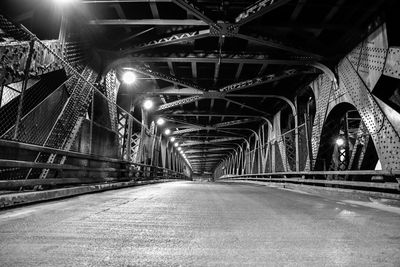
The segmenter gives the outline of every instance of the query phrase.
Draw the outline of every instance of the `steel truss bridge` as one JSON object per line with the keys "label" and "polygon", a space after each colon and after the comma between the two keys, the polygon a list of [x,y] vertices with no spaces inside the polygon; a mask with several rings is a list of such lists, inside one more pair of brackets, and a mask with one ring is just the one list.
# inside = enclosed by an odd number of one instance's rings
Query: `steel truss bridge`
{"label": "steel truss bridge", "polygon": [[[178,179],[207,176],[213,179],[289,179],[296,176],[296,183],[333,184],[377,188],[397,189],[400,166],[400,106],[398,85],[400,52],[396,35],[397,26],[390,18],[392,1],[379,0],[368,3],[343,0],[324,2],[301,0],[228,1],[191,0],[83,0],[67,6],[29,6],[28,11],[6,0],[0,20],[1,89],[0,94],[0,185],[5,190],[36,190],[83,183],[172,177]],[[51,27],[39,19],[40,10],[53,10],[56,14]],[[137,81],[127,85],[123,79],[125,72],[135,73]],[[143,108],[145,100],[155,105],[149,110]],[[156,124],[161,118],[163,125]]]}

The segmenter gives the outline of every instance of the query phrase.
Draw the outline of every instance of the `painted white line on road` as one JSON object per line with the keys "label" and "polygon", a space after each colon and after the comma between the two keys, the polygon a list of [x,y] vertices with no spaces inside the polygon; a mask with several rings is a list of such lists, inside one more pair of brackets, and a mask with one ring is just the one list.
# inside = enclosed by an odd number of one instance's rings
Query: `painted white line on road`
{"label": "painted white line on road", "polygon": [[[400,215],[400,209],[399,207],[395,207],[389,206],[382,204],[374,202],[366,202],[351,200],[345,200],[342,202],[348,203],[353,205],[350,206],[359,207],[357,205],[381,210],[393,213],[398,214]],[[353,204],[357,204],[355,205]]]}
{"label": "painted white line on road", "polygon": [[283,190],[289,191],[302,194],[311,195],[313,194],[310,194],[310,193],[299,190],[286,188],[280,188]]}

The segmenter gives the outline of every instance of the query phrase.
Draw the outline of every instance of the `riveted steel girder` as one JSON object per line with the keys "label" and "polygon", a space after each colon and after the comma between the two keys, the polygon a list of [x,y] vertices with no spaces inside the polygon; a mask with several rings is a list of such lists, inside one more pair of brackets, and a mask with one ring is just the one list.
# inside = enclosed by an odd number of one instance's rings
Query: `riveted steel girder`
{"label": "riveted steel girder", "polygon": [[217,139],[206,141],[199,141],[189,142],[181,144],[181,146],[188,146],[199,145],[213,143],[227,142],[230,141],[242,140],[244,138],[235,137],[231,137],[229,138],[225,138]]}
{"label": "riveted steel girder", "polygon": [[185,154],[192,154],[201,153],[216,152],[226,150],[231,150],[234,148],[228,147],[222,147],[221,148],[217,148],[203,149],[199,149],[195,150],[195,149],[191,150],[187,150],[186,149]]}
{"label": "riveted steel girder", "polygon": [[163,110],[177,106],[194,102],[202,99],[209,98],[224,98],[226,93],[241,90],[247,88],[253,87],[259,85],[272,82],[291,77],[302,74],[313,74],[317,72],[315,70],[301,71],[295,69],[291,69],[283,72],[279,74],[275,74],[267,75],[260,77],[233,84],[223,87],[218,90],[221,92],[203,92],[203,94],[189,97],[177,100],[160,106],[158,110],[159,111]]}
{"label": "riveted steel girder", "polygon": [[220,88],[219,91],[224,92],[232,92],[252,87],[259,85],[276,81],[291,77],[302,74],[312,74],[317,72],[311,70],[305,71],[301,71],[294,69],[289,69],[279,74],[275,74],[267,75],[264,76],[251,79],[241,82],[236,83]]}
{"label": "riveted steel girder", "polygon": [[134,66],[136,67],[131,67],[127,68],[139,73],[152,77],[166,81],[184,86],[200,90],[206,90],[195,84],[179,79],[174,76],[165,74],[163,73],[157,72],[147,68],[139,66]]}
{"label": "riveted steel girder", "polygon": [[203,11],[199,9],[199,8],[189,1],[185,0],[172,0],[175,4],[186,10],[187,12],[191,13],[196,17],[199,19],[200,19],[209,25],[214,27],[218,27],[216,23],[211,19],[205,15]]}
{"label": "riveted steel girder", "polygon": [[185,104],[191,103],[197,101],[201,99],[204,99],[204,97],[200,96],[192,96],[186,98],[177,100],[172,102],[161,105],[159,107],[157,110],[158,111],[160,111]]}
{"label": "riveted steel girder", "polygon": [[209,37],[210,33],[210,30],[206,29],[207,30],[202,30],[196,31],[177,34],[176,34],[166,37],[137,45],[132,48],[127,49],[121,52],[122,56],[126,55],[147,49],[149,49],[168,45],[198,39],[202,38]]}
{"label": "riveted steel girder", "polygon": [[235,27],[237,27],[249,22],[275,9],[287,3],[292,0],[260,0],[262,1],[257,1],[252,5],[250,6],[236,17],[235,21],[236,23]]}
{"label": "riveted steel girder", "polygon": [[238,53],[226,53],[222,52],[221,54],[213,52],[205,52],[194,52],[186,53],[188,52],[176,53],[159,53],[155,52],[151,53],[135,53],[131,54],[131,58],[120,60],[126,60],[132,62],[136,61],[145,62],[185,62],[192,63],[190,62],[205,63],[217,63],[220,59],[221,63],[232,64],[238,64],[242,63],[249,64],[263,64],[265,63],[271,65],[311,65],[316,62],[308,57],[304,57],[303,59],[293,59],[289,57],[287,58],[269,58],[269,56],[264,54]]}
{"label": "riveted steel girder", "polygon": [[208,25],[203,21],[201,20],[187,19],[98,19],[89,21],[90,26],[91,25],[106,25],[119,26],[142,25],[179,25],[200,26],[204,26]]}
{"label": "riveted steel girder", "polygon": [[234,125],[244,124],[256,121],[260,119],[261,117],[256,118],[258,119],[243,119],[230,121],[218,123],[211,126],[215,128],[226,127]]}

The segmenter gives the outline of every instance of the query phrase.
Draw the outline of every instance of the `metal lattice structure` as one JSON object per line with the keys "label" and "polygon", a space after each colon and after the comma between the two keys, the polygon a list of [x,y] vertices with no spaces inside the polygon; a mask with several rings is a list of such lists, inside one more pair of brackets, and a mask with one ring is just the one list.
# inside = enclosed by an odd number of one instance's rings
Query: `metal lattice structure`
{"label": "metal lattice structure", "polygon": [[[364,4],[348,0],[324,3],[282,0],[239,1],[183,0],[159,1],[97,1],[86,0],[78,2],[90,15],[65,13],[60,23],[59,36],[43,42],[42,32],[35,33],[4,16],[0,16],[1,91],[0,106],[0,140],[25,143],[67,152],[71,151],[110,158],[116,160],[137,164],[131,171],[142,171],[151,166],[187,173],[214,173],[214,177],[263,173],[323,171],[374,170],[379,167],[389,173],[400,169],[399,106],[400,98],[396,83],[400,76],[400,53],[393,29],[398,27],[377,13],[392,15],[390,1],[382,0]],[[3,168],[0,173],[8,179],[41,179],[63,175],[49,168],[13,168]],[[37,152],[26,156],[32,163],[65,165],[86,162],[72,159],[59,152]],[[344,129],[338,126],[349,110],[356,112],[358,123]],[[138,78],[134,84],[124,84],[124,73],[130,71]],[[329,179],[356,179],[348,175],[334,174]],[[340,146],[331,141],[343,135],[347,142]],[[154,107],[145,110],[142,106],[145,100],[152,100]],[[100,166],[94,162],[88,165]]]}

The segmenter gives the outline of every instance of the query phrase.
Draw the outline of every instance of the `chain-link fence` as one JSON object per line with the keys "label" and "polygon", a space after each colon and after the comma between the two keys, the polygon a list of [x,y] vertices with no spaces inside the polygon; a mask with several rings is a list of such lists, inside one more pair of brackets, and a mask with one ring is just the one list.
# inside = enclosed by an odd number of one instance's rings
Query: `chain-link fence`
{"label": "chain-link fence", "polygon": [[[17,32],[18,41],[0,43],[0,54],[2,55],[0,83],[0,141],[4,147],[0,153],[0,159],[7,159],[15,162],[3,161],[0,171],[0,180],[11,180],[86,176],[101,176],[112,177],[121,175],[121,162],[134,163],[122,175],[132,174],[149,176],[166,172],[164,168],[158,168],[160,161],[150,162],[149,159],[153,156],[152,151],[160,154],[159,142],[153,142],[156,138],[155,133],[139,120],[129,111],[117,105],[117,96],[119,84],[115,70],[110,72],[103,78],[92,67],[83,64],[84,55],[80,52],[78,43],[67,43],[64,47],[65,51],[61,51],[60,41],[43,42],[25,29],[22,30],[10,24],[0,15],[0,28],[9,27],[9,33]],[[64,169],[56,168],[47,164],[65,165]],[[20,149],[16,144],[30,144]],[[23,161],[18,168],[15,160]],[[74,168],[70,166],[81,166],[81,169]],[[49,168],[39,167],[35,166],[49,166]],[[100,172],[96,169],[106,169]],[[151,162],[153,167],[148,167]]]}

